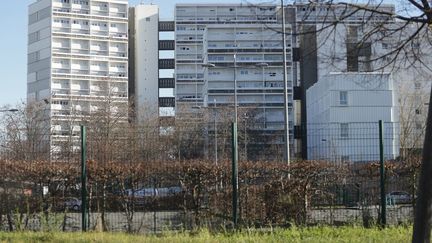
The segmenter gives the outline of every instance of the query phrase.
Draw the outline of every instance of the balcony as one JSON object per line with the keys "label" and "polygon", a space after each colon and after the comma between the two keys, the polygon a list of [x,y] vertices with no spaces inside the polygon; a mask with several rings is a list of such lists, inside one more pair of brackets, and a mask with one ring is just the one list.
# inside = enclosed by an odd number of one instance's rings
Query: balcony
{"label": "balcony", "polygon": [[77,10],[90,10],[90,8],[88,4],[87,5],[81,4],[72,4],[72,9]]}
{"label": "balcony", "polygon": [[90,75],[103,76],[108,76],[108,71],[92,71],[94,70],[90,71]]}
{"label": "balcony", "polygon": [[83,75],[87,75],[89,74],[89,70],[76,69],[72,69],[70,73],[73,74]]}
{"label": "balcony", "polygon": [[78,9],[74,9],[70,11],[72,12],[70,13],[76,14],[80,14],[87,15],[91,12],[88,10]]}
{"label": "balcony", "polygon": [[159,43],[159,50],[175,50],[175,44],[174,40],[160,40]]}
{"label": "balcony", "polygon": [[173,97],[160,97],[159,100],[159,107],[175,107],[175,98]]}
{"label": "balcony", "polygon": [[159,81],[159,88],[175,88],[175,82],[174,78],[160,78]]}
{"label": "balcony", "polygon": [[123,18],[127,18],[127,13],[123,12],[110,12],[110,17]]}
{"label": "balcony", "polygon": [[127,53],[125,52],[121,52],[111,51],[110,54],[110,56],[115,57],[127,57]]}
{"label": "balcony", "polygon": [[109,34],[110,33],[106,30],[107,31],[103,30],[91,30],[91,34],[94,35],[104,36],[108,36]]}
{"label": "balcony", "polygon": [[127,73],[125,72],[111,72],[110,71],[109,76],[118,77],[127,77]]}
{"label": "balcony", "polygon": [[173,32],[175,30],[175,26],[174,21],[159,21],[159,31],[162,32]]}
{"label": "balcony", "polygon": [[109,35],[110,37],[115,38],[127,39],[128,36],[127,33],[117,32],[111,32]]}
{"label": "balcony", "polygon": [[111,94],[115,97],[127,98],[128,97],[127,92],[114,92]]}
{"label": "balcony", "polygon": [[53,73],[62,74],[68,74],[70,73],[70,69],[66,68],[53,68],[52,71]]}
{"label": "balcony", "polygon": [[65,33],[69,33],[71,32],[71,28],[69,27],[53,27],[53,32]]}
{"label": "balcony", "polygon": [[68,95],[70,94],[70,90],[67,88],[60,88],[54,89],[53,87],[53,93],[56,95]]}
{"label": "balcony", "polygon": [[106,50],[90,50],[90,54],[93,55],[104,56],[108,56],[108,51]]}
{"label": "balcony", "polygon": [[53,47],[53,52],[55,53],[59,53],[70,54],[71,52],[71,51],[70,47]]}
{"label": "balcony", "polygon": [[175,60],[173,59],[159,59],[159,69],[174,69],[175,67]]}
{"label": "balcony", "polygon": [[66,7],[54,7],[53,10],[54,13],[69,13],[71,12],[70,8]]}
{"label": "balcony", "polygon": [[89,54],[89,49],[72,49],[71,52],[73,54],[82,54],[84,55]]}
{"label": "balcony", "polygon": [[71,28],[71,33],[76,34],[90,34],[90,30],[88,29],[75,28]]}
{"label": "balcony", "polygon": [[85,96],[90,95],[90,90],[88,89],[82,89],[78,90],[71,90],[73,91],[69,94],[73,95],[80,96]]}

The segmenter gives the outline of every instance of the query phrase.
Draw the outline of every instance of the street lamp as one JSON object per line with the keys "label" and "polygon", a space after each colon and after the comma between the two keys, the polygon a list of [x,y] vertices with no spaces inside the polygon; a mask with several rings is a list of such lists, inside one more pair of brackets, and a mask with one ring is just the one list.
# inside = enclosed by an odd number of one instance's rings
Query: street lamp
{"label": "street lamp", "polygon": [[281,0],[282,22],[282,37],[283,59],[283,70],[284,92],[284,129],[285,135],[284,157],[288,166],[289,164],[290,166],[290,162],[289,135],[289,121],[288,117],[289,113],[288,106],[288,93],[287,88],[288,90],[287,79],[287,70],[286,64],[287,60],[286,55],[286,38],[285,19],[285,15],[284,2],[285,1]]}
{"label": "street lamp", "polygon": [[[237,53],[234,53],[233,56],[234,65],[228,68],[234,68],[233,76],[234,86],[234,121],[232,124],[232,178],[233,200],[232,204],[233,208],[233,223],[235,227],[237,225],[238,217],[238,180],[239,182],[238,173],[238,135],[237,131],[238,113],[237,85],[237,78],[236,73],[237,67],[237,56],[236,58]],[[206,63],[202,64],[203,67],[212,68],[216,67],[216,65],[212,63]],[[253,67],[265,67],[269,65],[263,62],[262,63],[258,63]],[[227,68],[226,66],[221,68]]]}
{"label": "street lamp", "polygon": [[216,105],[216,99],[213,100],[214,106],[214,112],[213,110],[214,116],[214,140],[215,146],[214,144],[215,154],[215,165],[219,164],[218,163],[218,148],[217,131],[217,126]]}
{"label": "street lamp", "polygon": [[244,114],[244,143],[244,158],[246,162],[248,160],[247,149],[247,119],[249,119],[248,113],[247,110]]}

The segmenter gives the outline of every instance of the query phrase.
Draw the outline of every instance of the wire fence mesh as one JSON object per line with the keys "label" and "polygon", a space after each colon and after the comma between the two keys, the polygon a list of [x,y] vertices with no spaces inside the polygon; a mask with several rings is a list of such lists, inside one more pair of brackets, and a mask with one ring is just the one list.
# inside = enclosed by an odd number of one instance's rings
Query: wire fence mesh
{"label": "wire fence mesh", "polygon": [[[87,190],[90,229],[113,231],[140,232],[158,232],[166,230],[180,230],[204,227],[223,229],[232,227],[231,137],[229,124],[217,123],[201,124],[190,123],[184,126],[171,129],[158,126],[134,127],[89,127],[87,138],[88,161]],[[309,124],[301,129],[303,137],[307,138],[308,160],[293,159],[290,165],[283,163],[283,130],[243,127],[239,124],[239,227],[264,227],[325,224],[332,225],[357,224],[367,226],[377,224],[380,216],[379,139],[378,123],[332,124]],[[43,133],[33,142],[29,136],[19,141],[7,138],[2,141],[0,167],[0,230],[53,230],[76,231],[81,230],[81,209],[80,158],[79,135],[66,134],[54,137]],[[387,222],[391,224],[410,223],[413,217],[418,172],[421,158],[416,147],[401,146],[399,124],[384,123],[385,182],[387,211]]]}

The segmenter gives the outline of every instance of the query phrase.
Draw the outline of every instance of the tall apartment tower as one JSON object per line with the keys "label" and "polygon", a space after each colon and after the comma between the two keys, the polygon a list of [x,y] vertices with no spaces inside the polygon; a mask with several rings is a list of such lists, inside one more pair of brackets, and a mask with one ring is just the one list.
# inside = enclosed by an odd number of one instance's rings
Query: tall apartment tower
{"label": "tall apartment tower", "polygon": [[52,151],[60,150],[59,145],[67,137],[78,135],[80,121],[91,118],[92,114],[106,108],[108,104],[110,112],[119,114],[124,113],[127,119],[128,95],[128,0],[38,0],[29,6],[28,41],[28,75],[27,96],[28,102],[36,102],[45,101],[51,128],[50,142]]}
{"label": "tall apartment tower", "polygon": [[[261,134],[260,143],[249,145],[250,158],[255,157],[251,151],[265,151],[264,145],[273,146],[283,144],[284,115],[283,50],[281,30],[281,11],[276,5],[220,4],[177,4],[175,13],[176,29],[175,35],[176,41],[176,117],[190,119],[200,119],[198,107],[229,107],[234,105],[234,96],[237,96],[239,111],[238,116],[247,117],[254,124],[251,133]],[[286,43],[287,56],[289,124],[291,146],[295,145],[293,137],[295,114],[293,107],[293,91],[295,86],[292,51],[293,49],[292,26],[287,20],[286,31],[288,37]],[[274,137],[268,142],[263,142],[266,135]]]}
{"label": "tall apartment tower", "polygon": [[[174,21],[160,21],[159,16],[159,7],[156,5],[141,4],[134,7],[129,8],[129,58],[130,62],[129,69],[129,94],[132,101],[133,101],[135,121],[139,123],[152,121],[159,122],[159,117],[162,122],[160,124],[164,124],[167,117],[172,119],[175,113],[170,111],[174,106],[174,100],[172,96],[174,85],[174,60],[173,56],[174,48],[174,40],[169,35],[167,37],[162,33],[174,31]],[[161,52],[171,52],[172,57],[168,58],[161,54]]]}

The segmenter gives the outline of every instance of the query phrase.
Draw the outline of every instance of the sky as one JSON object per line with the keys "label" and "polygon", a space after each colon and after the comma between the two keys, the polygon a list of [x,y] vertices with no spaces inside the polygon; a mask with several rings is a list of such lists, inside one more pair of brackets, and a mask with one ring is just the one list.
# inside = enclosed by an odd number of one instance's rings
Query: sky
{"label": "sky", "polygon": [[[37,0],[3,0],[0,9],[0,20],[2,31],[0,38],[0,81],[1,85],[0,92],[0,107],[7,105],[13,106],[21,102],[25,102],[26,98],[27,60],[27,23],[28,19],[27,12],[28,5]],[[160,18],[167,19],[173,19],[174,5],[177,3],[202,3],[204,0],[129,0],[130,7],[141,3],[146,4],[155,4],[160,6]],[[213,2],[226,3],[239,3],[245,0],[218,0]],[[212,2],[212,0],[207,1]]]}
{"label": "sky", "polygon": [[[6,105],[14,105],[25,100],[26,95],[27,45],[27,6],[37,0],[3,0],[0,9],[0,20],[2,31],[0,39],[0,80],[1,84],[0,95],[0,107]],[[173,19],[174,7],[176,3],[201,3],[206,2],[229,3],[241,3],[254,2],[279,3],[279,0],[269,0],[265,1],[253,0],[152,0],[129,0],[130,7],[141,3],[146,4],[155,4],[160,6],[160,19]]]}

